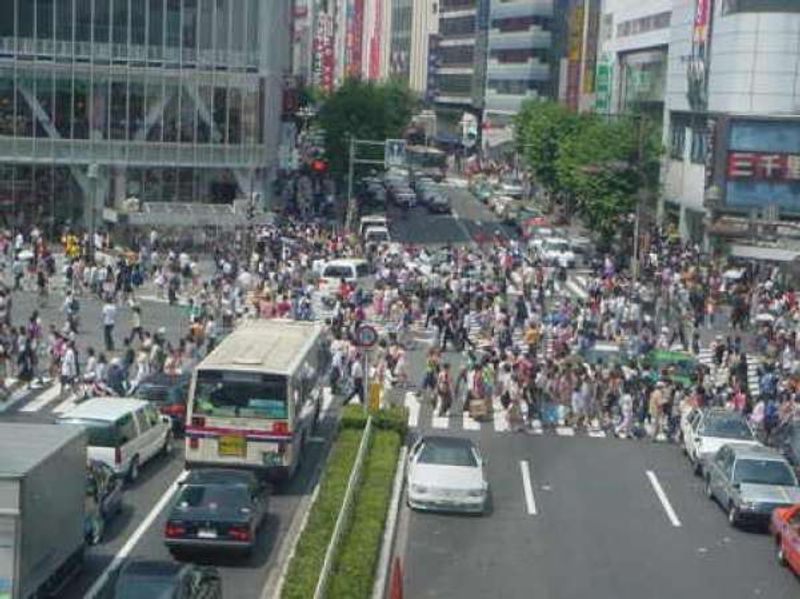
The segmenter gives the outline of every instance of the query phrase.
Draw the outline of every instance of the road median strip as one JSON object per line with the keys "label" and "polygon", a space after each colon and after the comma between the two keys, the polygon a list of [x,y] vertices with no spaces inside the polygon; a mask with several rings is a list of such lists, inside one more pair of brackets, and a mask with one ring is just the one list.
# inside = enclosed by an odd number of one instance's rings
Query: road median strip
{"label": "road median strip", "polygon": [[337,437],[321,479],[316,499],[311,506],[307,522],[299,539],[280,593],[282,599],[307,599],[313,597],[338,597],[352,599],[371,597],[397,463],[397,456],[404,437],[406,414],[403,408],[382,409],[369,418],[360,406],[349,406],[344,408]]}

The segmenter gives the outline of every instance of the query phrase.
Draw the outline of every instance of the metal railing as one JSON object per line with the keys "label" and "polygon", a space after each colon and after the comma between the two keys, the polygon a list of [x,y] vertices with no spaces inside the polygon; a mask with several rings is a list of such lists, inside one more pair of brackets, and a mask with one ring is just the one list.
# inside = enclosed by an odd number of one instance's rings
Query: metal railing
{"label": "metal railing", "polygon": [[361,478],[364,463],[372,432],[372,418],[370,415],[367,420],[354,464],[348,482],[342,507],[338,515],[332,535],[326,551],[323,563],[314,593],[313,599],[324,599],[332,571],[336,551],[343,535],[351,514],[355,495]]}

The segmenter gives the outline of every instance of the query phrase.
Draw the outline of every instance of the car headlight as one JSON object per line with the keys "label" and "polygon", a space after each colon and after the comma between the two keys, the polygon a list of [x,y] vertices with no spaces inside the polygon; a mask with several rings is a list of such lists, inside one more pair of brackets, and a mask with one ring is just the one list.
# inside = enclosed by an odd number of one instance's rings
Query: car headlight
{"label": "car headlight", "polygon": [[467,492],[467,496],[472,497],[481,497],[484,495],[485,491],[482,489],[472,489]]}
{"label": "car headlight", "polygon": [[425,494],[430,490],[426,487],[422,485],[412,484],[411,487],[411,492],[421,494]]}
{"label": "car headlight", "polygon": [[758,503],[748,501],[744,501],[739,503],[739,509],[745,511],[756,511],[758,508]]}

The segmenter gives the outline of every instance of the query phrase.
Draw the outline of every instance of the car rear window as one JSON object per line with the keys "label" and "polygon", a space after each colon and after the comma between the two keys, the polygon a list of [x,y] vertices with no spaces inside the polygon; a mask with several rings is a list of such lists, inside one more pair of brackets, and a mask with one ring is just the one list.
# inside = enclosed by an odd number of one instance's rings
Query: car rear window
{"label": "car rear window", "polygon": [[135,396],[140,399],[160,403],[168,401],[171,399],[170,388],[162,386],[148,385],[145,384],[138,387],[135,393]]}
{"label": "car rear window", "polygon": [[707,436],[741,440],[753,440],[753,434],[747,425],[743,420],[736,418],[712,418],[707,419],[704,425],[703,434]]}
{"label": "car rear window", "polygon": [[430,443],[425,443],[421,451],[418,459],[418,463],[454,466],[477,467],[477,462],[473,453],[468,446],[454,445],[442,445]]}
{"label": "car rear window", "polygon": [[180,508],[199,508],[216,509],[223,506],[228,507],[243,506],[248,503],[247,490],[243,485],[227,485],[215,484],[213,485],[188,485],[183,488],[176,505]]}
{"label": "car rear window", "polygon": [[353,271],[350,266],[342,265],[329,265],[324,268],[323,275],[324,277],[339,278],[353,278]]}
{"label": "car rear window", "polygon": [[66,419],[58,421],[61,423],[83,426],[87,431],[88,435],[88,445],[92,447],[96,447],[115,448],[121,445],[119,432],[115,424],[102,421],[83,419]]}

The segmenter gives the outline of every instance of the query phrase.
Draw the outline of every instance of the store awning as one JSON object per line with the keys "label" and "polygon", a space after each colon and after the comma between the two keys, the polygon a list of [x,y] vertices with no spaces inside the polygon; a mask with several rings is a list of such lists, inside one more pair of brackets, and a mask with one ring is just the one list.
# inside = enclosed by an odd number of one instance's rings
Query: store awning
{"label": "store awning", "polygon": [[790,262],[796,260],[800,257],[800,251],[766,247],[737,244],[730,245],[731,252],[731,256],[739,258],[775,262]]}

